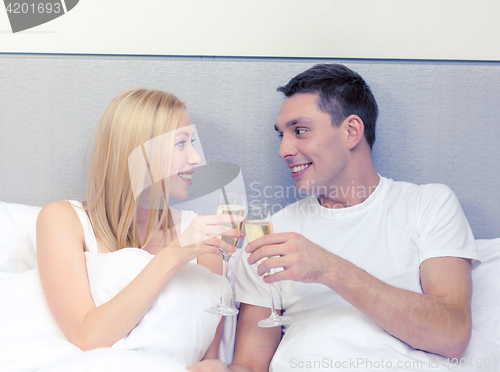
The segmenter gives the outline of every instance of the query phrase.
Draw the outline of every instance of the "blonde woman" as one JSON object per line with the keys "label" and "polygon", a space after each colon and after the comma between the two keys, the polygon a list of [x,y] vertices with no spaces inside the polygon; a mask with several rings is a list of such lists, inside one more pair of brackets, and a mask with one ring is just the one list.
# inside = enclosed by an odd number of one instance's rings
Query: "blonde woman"
{"label": "blonde woman", "polygon": [[[228,216],[195,216],[169,209],[169,196],[184,198],[188,195],[191,175],[201,158],[193,146],[194,130],[183,104],[173,95],[154,90],[132,89],[122,93],[113,100],[104,113],[97,128],[88,181],[86,202],[61,201],[48,204],[40,212],[37,222],[37,250],[40,278],[50,311],[67,340],[83,350],[90,350],[113,347],[117,360],[130,364],[139,351],[182,365],[191,371],[226,370],[225,364],[216,360],[222,331],[221,318],[203,311],[204,306],[216,304],[220,291],[220,276],[222,269],[221,249],[233,252],[236,248],[215,237],[220,234],[240,238],[244,235],[236,230],[224,231],[220,224],[231,222]],[[162,181],[153,183],[141,195],[133,189],[144,180],[134,178],[130,154],[135,150],[144,152],[147,169],[146,175]],[[165,135],[162,146],[152,149],[144,145]],[[107,354],[102,352],[98,358],[105,359]]]}

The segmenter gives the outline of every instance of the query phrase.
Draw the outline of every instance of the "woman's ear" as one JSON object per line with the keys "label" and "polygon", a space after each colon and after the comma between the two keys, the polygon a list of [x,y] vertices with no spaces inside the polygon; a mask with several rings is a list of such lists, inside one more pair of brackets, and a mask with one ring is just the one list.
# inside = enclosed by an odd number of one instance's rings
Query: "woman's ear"
{"label": "woman's ear", "polygon": [[353,114],[349,116],[345,119],[346,128],[347,132],[347,145],[350,150],[356,147],[360,141],[364,140],[364,124],[362,120],[359,116]]}

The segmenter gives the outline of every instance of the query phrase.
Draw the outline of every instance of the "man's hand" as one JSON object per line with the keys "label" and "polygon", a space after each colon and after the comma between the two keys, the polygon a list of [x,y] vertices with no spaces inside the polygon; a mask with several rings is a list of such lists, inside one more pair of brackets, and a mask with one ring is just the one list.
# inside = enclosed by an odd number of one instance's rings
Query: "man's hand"
{"label": "man's hand", "polygon": [[302,235],[297,233],[277,233],[266,235],[250,243],[245,249],[250,254],[248,262],[251,265],[256,263],[263,258],[270,257],[259,265],[257,273],[261,275],[274,268],[283,268],[283,270],[268,276],[264,277],[264,282],[271,283],[284,280],[290,280],[307,283],[321,283],[326,273],[332,270],[331,261],[334,255],[318,245],[313,243]]}

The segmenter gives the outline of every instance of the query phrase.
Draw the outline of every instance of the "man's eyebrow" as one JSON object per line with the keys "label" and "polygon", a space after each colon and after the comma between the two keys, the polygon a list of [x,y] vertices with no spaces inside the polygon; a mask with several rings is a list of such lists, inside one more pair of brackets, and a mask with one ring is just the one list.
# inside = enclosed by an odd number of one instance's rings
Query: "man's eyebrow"
{"label": "man's eyebrow", "polygon": [[[313,122],[312,120],[305,118],[301,117],[290,120],[286,123],[285,127],[287,128],[295,125],[302,124],[312,124]],[[274,125],[275,131],[279,132],[280,131],[277,126],[276,124]]]}

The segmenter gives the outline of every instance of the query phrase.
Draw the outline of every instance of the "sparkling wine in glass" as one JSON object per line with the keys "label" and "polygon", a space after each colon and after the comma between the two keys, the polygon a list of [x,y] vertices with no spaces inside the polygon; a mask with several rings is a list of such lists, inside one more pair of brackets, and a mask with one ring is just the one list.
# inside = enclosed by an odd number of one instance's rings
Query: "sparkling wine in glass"
{"label": "sparkling wine in glass", "polygon": [[[255,204],[251,205],[245,222],[245,229],[248,242],[251,242],[265,235],[273,233],[273,227],[270,214],[269,205],[264,203],[265,204]],[[258,325],[261,327],[274,327],[283,325],[288,323],[291,321],[291,317],[278,315],[275,308],[271,284],[269,284],[271,303],[271,314],[269,318],[259,321]],[[266,257],[257,262],[258,265],[268,258]],[[266,271],[266,275],[270,275],[270,271]]]}
{"label": "sparkling wine in glass", "polygon": [[[246,210],[246,196],[235,194],[226,194],[224,190],[219,197],[219,202],[216,215],[245,216]],[[222,279],[223,277],[222,289],[219,304],[205,310],[216,315],[234,315],[238,314],[238,310],[236,308],[226,305],[223,300],[224,287],[224,283],[227,279],[227,270],[228,262],[232,254],[231,252],[223,251],[223,270]],[[218,238],[236,247],[240,239],[226,236],[218,236]],[[241,230],[242,226],[242,222],[239,223],[234,222],[224,225],[234,229]]]}

